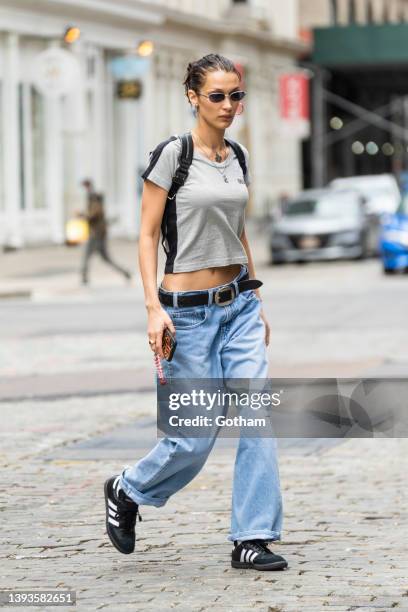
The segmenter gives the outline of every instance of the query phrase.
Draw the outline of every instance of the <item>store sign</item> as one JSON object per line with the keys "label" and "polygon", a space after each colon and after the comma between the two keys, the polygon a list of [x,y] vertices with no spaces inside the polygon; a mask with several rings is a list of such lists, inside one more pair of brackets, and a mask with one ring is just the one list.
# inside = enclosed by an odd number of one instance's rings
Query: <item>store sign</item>
{"label": "store sign", "polygon": [[309,136],[310,132],[309,89],[309,78],[303,73],[282,74],[279,79],[280,129],[283,134],[295,137],[302,138]]}
{"label": "store sign", "polygon": [[48,97],[58,97],[72,92],[80,81],[80,67],[78,59],[70,52],[63,49],[52,47],[36,55],[33,60],[33,73],[34,85],[41,94]]}
{"label": "store sign", "polygon": [[142,90],[142,85],[141,81],[137,80],[129,80],[131,81],[125,80],[127,81],[118,81],[116,87],[117,97],[121,99],[137,99],[141,96]]}
{"label": "store sign", "polygon": [[121,80],[129,80],[141,78],[148,70],[150,63],[149,58],[142,57],[135,55],[129,55],[113,58],[109,63],[110,69],[115,78]]}

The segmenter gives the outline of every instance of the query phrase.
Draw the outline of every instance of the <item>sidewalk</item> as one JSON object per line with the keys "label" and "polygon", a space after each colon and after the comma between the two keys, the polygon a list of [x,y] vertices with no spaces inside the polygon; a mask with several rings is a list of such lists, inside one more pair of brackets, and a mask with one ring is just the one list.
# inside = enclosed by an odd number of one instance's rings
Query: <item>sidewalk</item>
{"label": "sidewalk", "polygon": [[[88,295],[92,292],[113,287],[127,286],[122,277],[108,265],[95,253],[90,260],[90,283],[88,287],[80,286],[80,269],[83,246],[47,245],[49,246],[31,246],[15,251],[0,254],[2,273],[0,280],[0,299],[17,297],[39,299],[54,296],[77,296]],[[142,284],[139,272],[138,257],[138,240],[112,239],[109,242],[109,249],[114,260],[131,270],[133,274],[132,285],[142,290]],[[256,221],[248,220],[246,224],[252,251],[255,261],[266,261],[268,256],[267,241],[265,226]],[[159,242],[158,259],[158,279],[162,274],[166,256]]]}
{"label": "sidewalk", "polygon": [[[89,286],[81,286],[80,270],[83,246],[48,245],[44,246],[29,247],[16,251],[1,254],[2,267],[4,271],[0,280],[0,298],[23,297],[37,299],[54,296],[76,296],[87,295],[97,288],[104,288],[126,286],[124,278],[102,260],[98,254],[94,254],[90,261],[90,281]],[[113,239],[108,243],[113,259],[130,269],[134,275],[133,284],[139,284],[137,245],[137,241]]]}

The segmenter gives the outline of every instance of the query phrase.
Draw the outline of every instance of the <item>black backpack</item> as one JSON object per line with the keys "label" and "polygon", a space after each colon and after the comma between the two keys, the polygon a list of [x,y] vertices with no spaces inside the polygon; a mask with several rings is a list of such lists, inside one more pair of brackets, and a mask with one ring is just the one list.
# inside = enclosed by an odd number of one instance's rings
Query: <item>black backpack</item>
{"label": "black backpack", "polygon": [[[162,245],[167,257],[169,253],[164,244],[168,234],[168,220],[171,203],[174,201],[178,189],[183,185],[187,178],[190,166],[192,161],[194,145],[191,133],[187,132],[181,136],[182,149],[179,158],[179,164],[173,177],[171,186],[168,193],[165,210],[163,217],[161,226],[162,236]],[[157,162],[164,147],[170,142],[177,139],[179,137],[174,135],[158,144],[153,151],[150,152],[150,158],[148,166],[141,176],[146,179]],[[242,170],[245,181],[247,169],[244,152],[238,143],[228,138],[224,138],[225,142],[231,146],[236,155]]]}

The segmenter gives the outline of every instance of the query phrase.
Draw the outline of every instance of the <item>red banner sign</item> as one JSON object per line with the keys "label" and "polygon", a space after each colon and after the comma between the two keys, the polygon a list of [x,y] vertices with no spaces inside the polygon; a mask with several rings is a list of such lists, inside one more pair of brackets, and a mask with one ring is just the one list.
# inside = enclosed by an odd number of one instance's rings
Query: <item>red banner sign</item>
{"label": "red banner sign", "polygon": [[309,78],[303,73],[290,73],[281,75],[279,79],[279,93],[280,115],[282,122],[282,126],[285,132],[289,132],[295,136],[303,137],[308,135],[310,129],[309,120],[310,116],[309,105]]}

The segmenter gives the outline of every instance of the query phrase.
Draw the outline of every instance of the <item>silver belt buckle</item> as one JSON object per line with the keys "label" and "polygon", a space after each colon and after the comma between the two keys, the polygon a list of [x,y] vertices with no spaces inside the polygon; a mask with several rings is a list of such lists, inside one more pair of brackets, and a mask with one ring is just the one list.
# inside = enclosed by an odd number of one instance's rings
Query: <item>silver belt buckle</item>
{"label": "silver belt buckle", "polygon": [[[235,295],[234,286],[225,285],[225,286],[219,288],[214,294],[214,301],[217,305],[222,306],[228,305],[232,303],[234,300],[236,296]],[[220,302],[220,297],[219,293],[223,291],[226,291],[226,289],[229,289],[231,293],[231,298],[222,302]]]}

